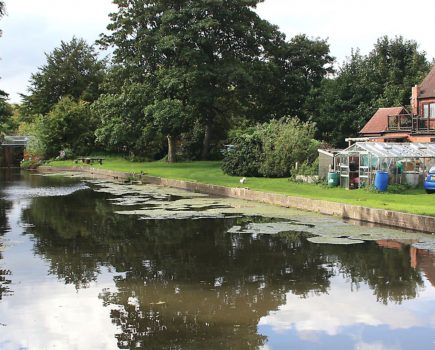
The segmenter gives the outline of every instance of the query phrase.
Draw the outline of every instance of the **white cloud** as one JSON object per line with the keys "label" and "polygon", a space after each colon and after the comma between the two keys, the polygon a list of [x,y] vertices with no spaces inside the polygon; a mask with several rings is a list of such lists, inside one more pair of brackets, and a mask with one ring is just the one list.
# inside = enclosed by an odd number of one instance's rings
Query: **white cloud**
{"label": "white cloud", "polygon": [[392,36],[401,35],[408,39],[416,40],[427,53],[430,59],[435,56],[435,48],[433,44],[433,31],[432,27],[435,4],[432,0],[423,0],[414,5],[407,0],[389,0],[381,1],[375,0],[355,1],[337,0],[325,1],[321,0],[301,1],[296,2],[284,0],[267,0],[258,6],[258,11],[260,15],[278,26],[290,37],[303,32],[314,37],[329,38],[332,54],[337,57],[339,62],[349,55],[352,48],[360,48],[363,53],[368,53],[378,38],[384,35]]}
{"label": "white cloud", "polygon": [[[352,48],[360,47],[363,53],[368,53],[377,39],[383,35],[402,35],[406,38],[416,40],[427,53],[429,58],[435,57],[435,48],[433,41],[432,19],[435,8],[434,0],[422,0],[415,5],[405,0],[359,0],[355,1],[337,0],[326,1],[322,0],[300,1],[278,0],[266,0],[258,6],[258,13],[264,18],[277,25],[290,37],[296,34],[305,33],[313,37],[329,38],[332,53],[341,63],[350,53]],[[25,93],[30,74],[35,72],[45,61],[44,52],[51,52],[62,40],[69,41],[73,36],[82,37],[91,43],[104,31],[109,21],[107,14],[115,9],[110,0],[6,0],[8,16],[3,18],[0,23],[4,35],[0,40],[0,88],[10,93],[12,102],[19,102],[18,92]]]}
{"label": "white cloud", "polygon": [[368,343],[363,342],[355,344],[354,349],[355,350],[399,350],[400,348],[396,346],[391,347],[387,347],[383,344],[378,342],[372,343]]}
{"label": "white cloud", "polygon": [[[5,296],[0,303],[0,350],[7,350],[25,349],[34,350],[56,349],[63,350],[79,350],[98,349],[105,350],[118,349],[115,334],[120,333],[120,329],[113,324],[110,317],[111,307],[105,307],[99,296],[102,290],[115,290],[116,286],[113,280],[113,273],[109,272],[104,267],[98,277],[98,282],[91,283],[88,288],[77,290],[72,284],[65,285],[53,275],[46,274],[50,264],[39,256],[31,254],[34,244],[30,236],[20,234],[25,231],[21,217],[23,210],[30,205],[30,201],[24,198],[14,201],[12,208],[7,212],[9,232],[8,236],[9,248],[3,253],[2,268],[12,271],[12,296]],[[20,191],[19,187],[14,189]]]}
{"label": "white cloud", "polygon": [[4,90],[9,93],[11,102],[19,102],[18,93],[26,93],[27,88],[31,73],[35,73],[39,67],[45,63],[45,53],[51,52],[54,48],[58,47],[61,41],[69,41],[74,36],[85,39],[91,44],[98,38],[100,33],[104,32],[109,21],[108,14],[115,9],[110,0],[60,0],[56,1],[50,0],[41,0],[37,1],[27,0],[6,0],[7,11],[8,15],[0,20],[0,27],[3,31],[3,35],[0,39],[0,77],[0,89]]}
{"label": "white cloud", "polygon": [[110,308],[103,307],[102,302],[98,297],[98,293],[104,288],[113,287],[113,283],[102,283],[74,292],[74,287],[70,285],[62,285],[56,281],[26,287],[22,285],[19,290],[15,291],[13,298],[5,298],[0,305],[1,322],[7,325],[0,328],[0,343],[2,350],[29,349],[35,350],[52,349],[74,349],[78,350],[97,349],[102,349],[106,350],[117,349],[115,334],[119,332],[110,320]]}
{"label": "white cloud", "polygon": [[305,339],[309,337],[315,339],[313,333],[322,332],[330,336],[338,335],[343,329],[357,324],[376,327],[381,326],[387,326],[391,329],[406,329],[421,326],[431,326],[432,320],[425,314],[432,309],[435,298],[435,291],[431,289],[423,290],[418,304],[412,301],[406,301],[399,305],[393,304],[385,305],[376,301],[373,291],[366,286],[361,286],[358,292],[350,293],[348,285],[341,281],[339,276],[332,281],[335,287],[326,294],[316,295],[303,299],[290,293],[286,294],[286,304],[280,307],[278,311],[272,312],[267,316],[260,319],[259,326],[271,326],[274,333],[282,334],[289,330],[296,330],[301,338]]}

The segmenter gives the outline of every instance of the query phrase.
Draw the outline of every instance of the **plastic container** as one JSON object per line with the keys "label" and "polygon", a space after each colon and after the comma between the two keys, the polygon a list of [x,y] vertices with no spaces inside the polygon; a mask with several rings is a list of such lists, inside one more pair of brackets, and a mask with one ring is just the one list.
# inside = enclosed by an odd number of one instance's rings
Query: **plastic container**
{"label": "plastic container", "polygon": [[384,192],[387,190],[388,186],[389,177],[389,173],[387,172],[381,171],[377,171],[375,175],[375,180],[374,185],[375,189],[379,191]]}
{"label": "plastic container", "polygon": [[419,181],[419,173],[417,172],[406,172],[405,175],[406,183],[411,187],[418,187]]}
{"label": "plastic container", "polygon": [[330,187],[337,187],[339,184],[339,174],[336,172],[329,172],[327,179],[329,188]]}

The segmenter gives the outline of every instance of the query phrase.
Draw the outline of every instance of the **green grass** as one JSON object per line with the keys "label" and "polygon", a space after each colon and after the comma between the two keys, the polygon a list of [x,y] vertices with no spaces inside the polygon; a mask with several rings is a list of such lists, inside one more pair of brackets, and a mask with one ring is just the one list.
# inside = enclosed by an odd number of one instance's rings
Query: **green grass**
{"label": "green grass", "polygon": [[[240,177],[233,177],[224,174],[220,167],[220,162],[184,162],[172,164],[164,162],[145,162],[141,163],[131,162],[122,158],[106,158],[102,166],[94,163],[93,167],[133,173],[138,173],[142,172],[148,175],[174,179],[186,180],[231,187],[244,187],[260,191],[278,193],[296,196],[357,205],[374,208],[380,208],[417,214],[435,216],[435,195],[427,195],[423,189],[416,189],[408,190],[402,194],[380,193],[364,190],[347,190],[340,188],[329,188],[325,186],[291,182],[287,179],[248,178],[244,185],[239,184]],[[70,166],[77,165],[72,161],[53,161],[48,164],[54,166]]]}

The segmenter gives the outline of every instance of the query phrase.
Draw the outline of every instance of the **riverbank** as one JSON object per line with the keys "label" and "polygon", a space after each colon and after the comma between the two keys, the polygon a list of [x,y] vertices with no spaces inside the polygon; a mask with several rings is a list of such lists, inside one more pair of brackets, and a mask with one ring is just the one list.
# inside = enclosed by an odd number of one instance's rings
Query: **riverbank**
{"label": "riverbank", "polygon": [[[251,200],[288,207],[317,212],[324,214],[338,216],[344,218],[425,232],[433,233],[435,225],[435,215],[427,215],[402,211],[377,208],[322,199],[325,190],[333,193],[346,192],[354,198],[354,193],[376,196],[383,198],[395,196],[399,197],[402,201],[407,200],[401,205],[416,209],[422,209],[412,197],[430,198],[435,197],[422,194],[411,194],[403,195],[374,193],[363,191],[347,191],[340,189],[331,189],[309,184],[296,184],[284,179],[259,179],[251,178],[242,186],[237,178],[224,175],[221,180],[232,181],[232,186],[196,181],[189,181],[189,177],[204,179],[203,167],[198,166],[205,163],[209,165],[216,165],[216,162],[181,163],[174,166],[160,163],[163,171],[157,167],[144,169],[138,172],[110,169],[110,164],[90,166],[78,166],[71,162],[55,162],[49,166],[41,167],[41,171],[55,172],[60,171],[80,171],[102,176],[107,176],[128,179],[134,178],[143,182],[178,188],[215,195]],[[308,192],[301,191],[295,195],[270,191],[259,191],[255,189],[262,183],[255,184],[255,180],[271,181],[276,183],[269,183],[269,187],[274,187],[280,182],[284,189],[295,191],[295,187],[303,190],[309,187],[314,194],[314,189],[318,189],[318,198],[310,198],[302,196]],[[163,173],[171,170],[172,178],[164,176],[154,176],[151,172]],[[210,167],[209,178],[213,179],[213,173],[216,173],[216,167]],[[435,205],[431,203],[429,212],[435,210]],[[186,175],[187,179],[173,178]],[[195,164],[196,168],[189,167],[188,164]],[[132,163],[133,165],[144,164],[149,163]]]}
{"label": "riverbank", "polygon": [[[106,158],[102,165],[98,164],[91,165],[96,169],[112,170],[132,174],[142,174],[171,179],[182,180],[227,187],[246,188],[257,191],[274,193],[339,203],[404,212],[413,214],[435,216],[435,195],[427,195],[422,188],[410,190],[400,194],[386,193],[378,193],[366,190],[347,190],[340,188],[329,188],[325,186],[292,182],[285,178],[274,179],[270,178],[248,178],[244,185],[240,184],[240,177],[228,176],[221,171],[221,162],[183,162],[172,164],[165,162],[133,162],[120,158]],[[69,167],[78,166],[72,161],[53,161],[48,164],[55,167]],[[83,165],[85,169],[90,165]]]}

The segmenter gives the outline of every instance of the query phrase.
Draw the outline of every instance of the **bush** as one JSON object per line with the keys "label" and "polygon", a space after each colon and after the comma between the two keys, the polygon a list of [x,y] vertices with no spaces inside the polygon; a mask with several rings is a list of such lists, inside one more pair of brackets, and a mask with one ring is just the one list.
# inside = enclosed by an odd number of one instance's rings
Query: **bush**
{"label": "bush", "polygon": [[27,151],[32,155],[48,158],[54,158],[59,156],[62,150],[66,158],[69,159],[75,156],[88,154],[95,149],[95,138],[94,134],[96,127],[96,122],[91,116],[88,103],[81,101],[77,102],[68,97],[63,97],[46,116],[37,116],[31,123],[21,123],[18,133],[32,136],[31,140],[27,147]]}
{"label": "bush", "polygon": [[261,126],[262,143],[263,149],[261,165],[259,171],[264,177],[287,177],[291,175],[291,171],[297,161],[300,165],[304,163],[311,164],[317,157],[317,150],[320,144],[318,141],[314,140],[315,126],[313,123],[302,123],[296,118],[284,118],[278,121],[273,119],[270,123],[266,123]]}
{"label": "bush", "polygon": [[312,123],[303,123],[295,118],[284,118],[280,120],[272,120],[271,122],[256,126],[254,129],[250,129],[243,133],[238,133],[232,141],[234,148],[225,152],[222,169],[226,174],[240,176],[290,177],[297,161],[304,170],[313,173],[317,172],[317,166],[313,164],[317,156],[317,150],[320,144],[319,142],[313,139],[315,131],[315,125]]}
{"label": "bush", "polygon": [[291,171],[292,175],[294,176],[298,175],[302,175],[309,176],[318,175],[319,169],[319,159],[318,157],[315,161],[310,164],[306,162],[301,163],[303,164],[298,164],[297,170],[295,166]]}
{"label": "bush", "polygon": [[24,122],[19,125],[18,132],[19,135],[23,135],[30,136],[29,140],[26,147],[26,151],[30,156],[38,158],[43,158],[45,149],[40,139],[40,135],[43,125],[44,121],[42,116],[36,116],[32,122]]}
{"label": "bush", "polygon": [[88,103],[81,101],[77,102],[68,97],[64,97],[53,107],[49,114],[45,116],[41,131],[39,137],[44,146],[46,157],[54,157],[58,156],[60,151],[65,150],[69,150],[69,157],[80,155],[85,155],[93,151],[95,147],[95,136],[96,122],[91,115]]}
{"label": "bush", "polygon": [[248,134],[241,135],[232,140],[234,146],[224,151],[224,157],[222,165],[222,169],[226,174],[234,176],[258,176],[260,175],[259,171],[261,163],[261,140],[258,133]]}
{"label": "bush", "polygon": [[410,190],[412,187],[407,184],[390,184],[389,186],[388,184],[387,192],[389,193],[400,194]]}
{"label": "bush", "polygon": [[21,169],[26,170],[33,170],[39,167],[39,166],[43,164],[44,163],[40,160],[24,160],[26,161],[22,161],[20,165]]}

